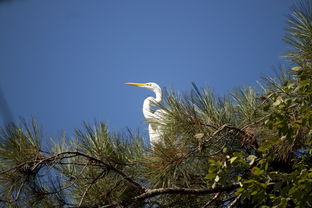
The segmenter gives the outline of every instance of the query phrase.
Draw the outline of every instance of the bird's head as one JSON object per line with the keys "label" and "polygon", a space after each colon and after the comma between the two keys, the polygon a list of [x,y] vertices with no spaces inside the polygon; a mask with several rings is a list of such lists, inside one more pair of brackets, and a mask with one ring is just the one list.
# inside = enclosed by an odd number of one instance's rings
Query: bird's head
{"label": "bird's head", "polygon": [[161,93],[161,89],[159,85],[155,83],[151,82],[147,82],[149,83],[125,83],[126,85],[130,85],[144,88],[148,89],[154,92],[160,91]]}

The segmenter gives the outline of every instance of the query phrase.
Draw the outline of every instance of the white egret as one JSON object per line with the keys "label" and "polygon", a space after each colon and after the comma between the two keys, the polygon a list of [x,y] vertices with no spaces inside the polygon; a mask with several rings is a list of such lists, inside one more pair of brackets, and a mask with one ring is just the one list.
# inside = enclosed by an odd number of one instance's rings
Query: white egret
{"label": "white egret", "polygon": [[145,118],[149,124],[149,134],[151,145],[152,145],[159,142],[162,134],[161,125],[162,119],[165,113],[165,111],[161,109],[154,111],[150,108],[155,105],[156,107],[157,103],[161,103],[162,99],[162,93],[161,89],[159,85],[155,83],[150,82],[148,83],[125,83],[125,84],[144,88],[148,89],[154,92],[156,96],[155,98],[153,97],[148,97],[144,100],[143,107],[143,113]]}

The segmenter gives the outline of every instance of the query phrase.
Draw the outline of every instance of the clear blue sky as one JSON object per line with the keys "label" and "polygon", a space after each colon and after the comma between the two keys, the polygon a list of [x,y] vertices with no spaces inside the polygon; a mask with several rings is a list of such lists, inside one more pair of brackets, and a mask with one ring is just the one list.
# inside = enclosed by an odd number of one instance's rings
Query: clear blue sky
{"label": "clear blue sky", "polygon": [[123,82],[157,82],[162,86],[184,92],[191,88],[191,81],[202,87],[207,86],[222,95],[237,86],[256,85],[256,81],[263,75],[272,73],[274,67],[281,63],[281,56],[288,46],[282,41],[287,14],[290,6],[296,1],[282,0],[158,0],[39,0],[0,1],[0,85],[15,119],[20,116],[27,119],[34,117],[44,128],[45,135],[56,135],[64,130],[71,136],[74,128],[81,127],[83,120],[91,123],[95,120],[107,122],[110,128],[116,131],[123,131],[126,127],[146,130],[141,110],[144,98],[152,94],[147,90],[124,85]]}

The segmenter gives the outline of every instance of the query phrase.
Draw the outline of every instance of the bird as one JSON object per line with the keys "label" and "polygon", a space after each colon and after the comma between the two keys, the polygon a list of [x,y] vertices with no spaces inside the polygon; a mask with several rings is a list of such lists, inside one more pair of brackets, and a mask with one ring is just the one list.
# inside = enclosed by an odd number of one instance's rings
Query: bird
{"label": "bird", "polygon": [[163,132],[161,122],[162,124],[163,118],[166,113],[163,109],[159,109],[155,111],[151,107],[161,103],[162,101],[162,92],[161,88],[158,84],[151,82],[147,82],[149,83],[125,83],[126,85],[130,85],[145,88],[154,92],[156,96],[155,97],[151,97],[151,96],[146,98],[143,103],[143,114],[145,118],[149,125],[148,126],[150,142],[152,147],[153,147],[155,143],[160,143]]}

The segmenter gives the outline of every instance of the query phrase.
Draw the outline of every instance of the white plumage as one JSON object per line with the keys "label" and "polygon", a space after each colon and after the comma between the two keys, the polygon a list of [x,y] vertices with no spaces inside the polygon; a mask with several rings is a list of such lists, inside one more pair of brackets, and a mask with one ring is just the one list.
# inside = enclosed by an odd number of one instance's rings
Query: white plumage
{"label": "white plumage", "polygon": [[151,145],[157,143],[161,140],[162,132],[160,123],[162,122],[162,119],[165,113],[166,112],[160,109],[153,111],[151,107],[156,105],[157,103],[161,103],[162,99],[162,92],[160,87],[158,84],[151,82],[148,83],[126,83],[124,84],[135,86],[142,87],[150,90],[154,92],[156,96],[157,97],[148,97],[144,100],[143,107],[143,113],[145,118],[149,124],[149,134]]}

